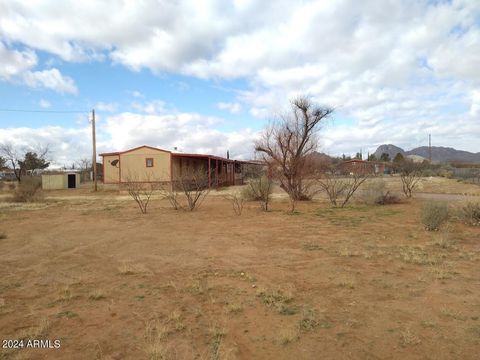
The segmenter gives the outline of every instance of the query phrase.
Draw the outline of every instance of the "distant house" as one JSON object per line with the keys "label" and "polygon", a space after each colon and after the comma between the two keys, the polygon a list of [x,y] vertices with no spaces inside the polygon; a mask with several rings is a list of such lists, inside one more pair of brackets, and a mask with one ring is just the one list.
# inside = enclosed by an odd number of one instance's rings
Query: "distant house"
{"label": "distant house", "polygon": [[369,161],[357,159],[351,159],[353,160],[348,160],[341,163],[339,165],[340,172],[344,174],[357,174],[380,175],[387,174],[391,173],[391,167],[388,163],[375,161]]}
{"label": "distant house", "polygon": [[204,171],[208,177],[208,187],[214,187],[243,184],[246,168],[257,165],[251,162],[236,160],[205,154],[195,154],[177,153],[145,145],[124,151],[99,154],[103,159],[103,183],[108,184],[120,184],[132,181],[145,183],[152,182],[171,183],[185,175],[198,170]]}

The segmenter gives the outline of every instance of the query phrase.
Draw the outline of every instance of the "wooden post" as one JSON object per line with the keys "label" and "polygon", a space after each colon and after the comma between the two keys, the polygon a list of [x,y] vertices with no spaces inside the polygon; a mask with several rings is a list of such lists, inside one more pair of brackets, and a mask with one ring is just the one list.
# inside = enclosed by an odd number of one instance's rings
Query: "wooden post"
{"label": "wooden post", "polygon": [[93,148],[92,159],[93,175],[94,185],[94,189],[95,193],[98,190],[97,185],[97,176],[96,155],[96,139],[95,118],[95,111],[93,108],[92,113],[92,144]]}
{"label": "wooden post", "polygon": [[211,186],[211,159],[212,158],[208,157],[208,187],[210,190]]}

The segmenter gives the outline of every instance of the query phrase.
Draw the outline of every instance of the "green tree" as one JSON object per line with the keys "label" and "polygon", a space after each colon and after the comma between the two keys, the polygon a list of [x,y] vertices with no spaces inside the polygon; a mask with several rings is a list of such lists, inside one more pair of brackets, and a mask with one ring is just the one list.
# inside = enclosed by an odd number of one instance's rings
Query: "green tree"
{"label": "green tree", "polygon": [[404,156],[400,153],[397,153],[394,158],[393,161],[395,163],[400,163],[405,161],[405,160]]}
{"label": "green tree", "polygon": [[26,174],[28,170],[42,169],[46,168],[50,164],[45,160],[49,152],[49,147],[39,148],[37,152],[31,151],[26,152],[17,148],[10,144],[6,143],[7,144],[0,144],[0,153],[6,161],[8,166],[13,170],[16,178],[19,183],[21,182],[22,176]]}
{"label": "green tree", "polygon": [[359,152],[357,152],[355,156],[355,160],[356,159],[362,160],[362,154]]}
{"label": "green tree", "polygon": [[380,157],[380,160],[384,162],[389,162],[391,161],[390,157],[388,153],[382,153]]}
{"label": "green tree", "polygon": [[368,161],[376,161],[377,159],[375,155],[376,154],[370,154],[368,157]]}
{"label": "green tree", "polygon": [[0,169],[4,169],[5,168],[7,164],[7,160],[4,158],[0,156]]}
{"label": "green tree", "polygon": [[36,170],[42,170],[48,167],[50,163],[46,161],[45,157],[40,157],[37,153],[28,151],[30,152],[25,153],[24,159],[19,161],[20,168],[21,168],[23,173],[26,174],[30,173],[32,175],[34,174]]}

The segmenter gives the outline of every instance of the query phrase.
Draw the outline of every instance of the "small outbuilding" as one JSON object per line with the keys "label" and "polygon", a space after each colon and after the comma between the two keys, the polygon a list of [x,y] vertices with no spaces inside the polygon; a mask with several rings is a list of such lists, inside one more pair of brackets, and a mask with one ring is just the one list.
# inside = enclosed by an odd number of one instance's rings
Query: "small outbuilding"
{"label": "small outbuilding", "polygon": [[78,188],[80,184],[80,174],[76,172],[65,172],[67,173],[49,174],[42,175],[42,189],[47,190],[69,189],[74,188]]}

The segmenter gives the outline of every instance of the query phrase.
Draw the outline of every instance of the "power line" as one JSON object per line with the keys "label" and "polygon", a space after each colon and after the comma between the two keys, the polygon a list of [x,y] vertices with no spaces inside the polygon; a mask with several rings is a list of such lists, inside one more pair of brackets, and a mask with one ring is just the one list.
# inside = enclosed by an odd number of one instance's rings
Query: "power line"
{"label": "power line", "polygon": [[15,109],[0,109],[0,112],[13,112],[32,113],[88,113],[91,111],[85,110],[33,110]]}

